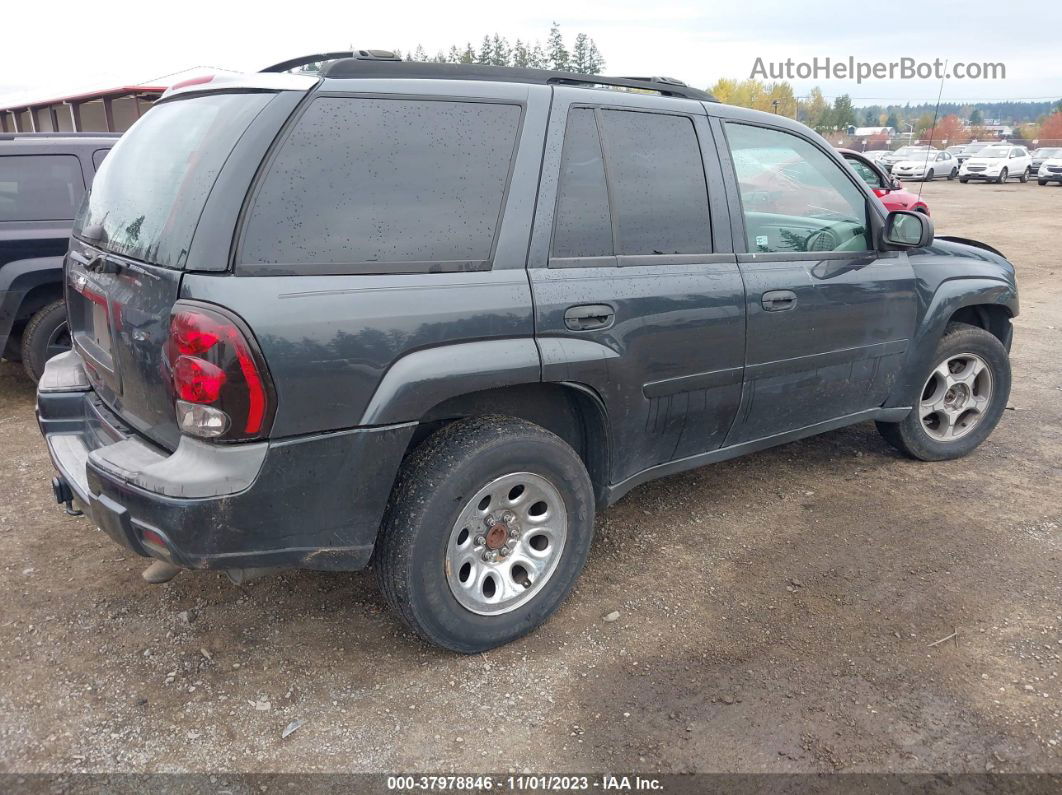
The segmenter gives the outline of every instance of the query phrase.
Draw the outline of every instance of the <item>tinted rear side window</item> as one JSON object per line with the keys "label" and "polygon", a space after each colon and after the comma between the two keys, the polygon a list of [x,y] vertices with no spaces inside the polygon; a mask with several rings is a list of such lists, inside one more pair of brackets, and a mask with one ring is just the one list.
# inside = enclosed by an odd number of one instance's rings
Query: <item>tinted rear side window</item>
{"label": "tinted rear side window", "polygon": [[476,266],[490,261],[520,122],[520,106],[481,102],[323,97],[314,100],[279,150],[253,202],[244,231],[240,261],[249,264],[274,263],[296,265],[318,272],[373,263],[389,263],[400,270],[402,263],[434,264],[448,262]]}
{"label": "tinted rear side window", "polygon": [[14,155],[0,157],[0,221],[31,221],[72,220],[84,193],[85,187],[79,159],[72,155]]}
{"label": "tinted rear side window", "polygon": [[553,255],[560,258],[579,257],[610,256],[614,255],[611,222],[604,166],[594,111],[588,108],[573,109],[569,114],[564,138],[559,189],[553,245]]}
{"label": "tinted rear side window", "polygon": [[617,255],[675,254],[696,254],[711,252],[709,213],[706,181],[698,142],[692,120],[683,116],[627,111],[603,110],[601,114],[612,200],[613,222],[616,226]]}

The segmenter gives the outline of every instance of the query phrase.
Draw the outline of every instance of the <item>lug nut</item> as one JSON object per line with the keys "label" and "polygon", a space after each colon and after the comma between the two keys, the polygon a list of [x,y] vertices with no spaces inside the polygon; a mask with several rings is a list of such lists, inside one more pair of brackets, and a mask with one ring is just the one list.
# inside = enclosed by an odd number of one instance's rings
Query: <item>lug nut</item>
{"label": "lug nut", "polygon": [[506,510],[502,515],[502,519],[507,525],[515,521],[516,517],[512,511]]}
{"label": "lug nut", "polygon": [[486,540],[485,536],[481,535],[477,535],[474,540],[474,544],[477,546],[483,546],[486,544]]}
{"label": "lug nut", "polygon": [[493,558],[493,553],[489,551],[485,551],[482,556],[482,560],[485,562],[491,562]]}
{"label": "lug nut", "polygon": [[519,537],[519,531],[515,528],[511,528],[509,532],[509,539],[515,539]]}

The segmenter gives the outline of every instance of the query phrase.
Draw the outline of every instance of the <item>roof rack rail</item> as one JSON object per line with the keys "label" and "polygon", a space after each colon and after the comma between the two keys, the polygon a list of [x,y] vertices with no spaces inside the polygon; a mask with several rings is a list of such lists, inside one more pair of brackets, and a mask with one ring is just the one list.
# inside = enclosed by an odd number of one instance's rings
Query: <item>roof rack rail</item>
{"label": "roof rack rail", "polygon": [[0,140],[11,140],[17,138],[119,138],[122,133],[101,131],[59,131],[35,132],[29,131],[15,132],[0,132]]}
{"label": "roof rack rail", "polygon": [[392,51],[386,50],[355,50],[320,53],[302,56],[284,61],[259,70],[262,73],[279,73],[310,64],[341,59],[368,60],[401,61],[401,57]]}
{"label": "roof rack rail", "polygon": [[346,58],[334,61],[323,70],[323,76],[330,78],[391,78],[471,80],[593,87],[606,87],[655,92],[662,95],[714,102],[718,101],[708,92],[690,87],[672,78],[639,78],[592,75],[558,71],[472,64],[434,63],[376,59]]}

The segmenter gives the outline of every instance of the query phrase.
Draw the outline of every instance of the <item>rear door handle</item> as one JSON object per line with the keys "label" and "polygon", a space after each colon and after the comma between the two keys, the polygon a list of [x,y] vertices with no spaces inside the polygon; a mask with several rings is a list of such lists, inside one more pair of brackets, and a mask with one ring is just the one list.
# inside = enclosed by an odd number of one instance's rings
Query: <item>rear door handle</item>
{"label": "rear door handle", "polygon": [[564,316],[565,324],[568,329],[575,331],[584,331],[602,329],[610,327],[615,319],[614,309],[610,306],[602,304],[594,305],[580,305],[571,307],[566,310]]}
{"label": "rear door handle", "polygon": [[765,311],[781,311],[793,309],[797,304],[797,296],[793,291],[783,290],[777,290],[764,293],[761,297],[761,305]]}

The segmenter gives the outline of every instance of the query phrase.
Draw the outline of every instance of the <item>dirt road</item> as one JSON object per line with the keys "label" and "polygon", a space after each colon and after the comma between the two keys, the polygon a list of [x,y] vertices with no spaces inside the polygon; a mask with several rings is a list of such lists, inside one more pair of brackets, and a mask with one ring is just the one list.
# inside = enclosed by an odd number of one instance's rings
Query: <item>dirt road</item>
{"label": "dirt road", "polygon": [[[69,519],[51,502],[49,463],[33,421],[33,391],[16,365],[0,363],[0,771],[628,771],[1062,771],[1062,268],[1062,187],[934,183],[924,190],[941,232],[985,240],[1012,258],[1018,270],[1023,312],[1016,322],[1012,405],[992,439],[965,461],[924,465],[902,459],[866,424],[641,487],[600,518],[590,564],[571,598],[544,628],[520,642],[482,656],[459,657],[426,647],[405,633],[375,590],[372,574],[289,573],[235,587],[218,574],[187,574],[164,586],[147,586],[138,575],[144,563],[116,547],[83,519]],[[284,740],[280,733],[296,719],[304,723]]]}

